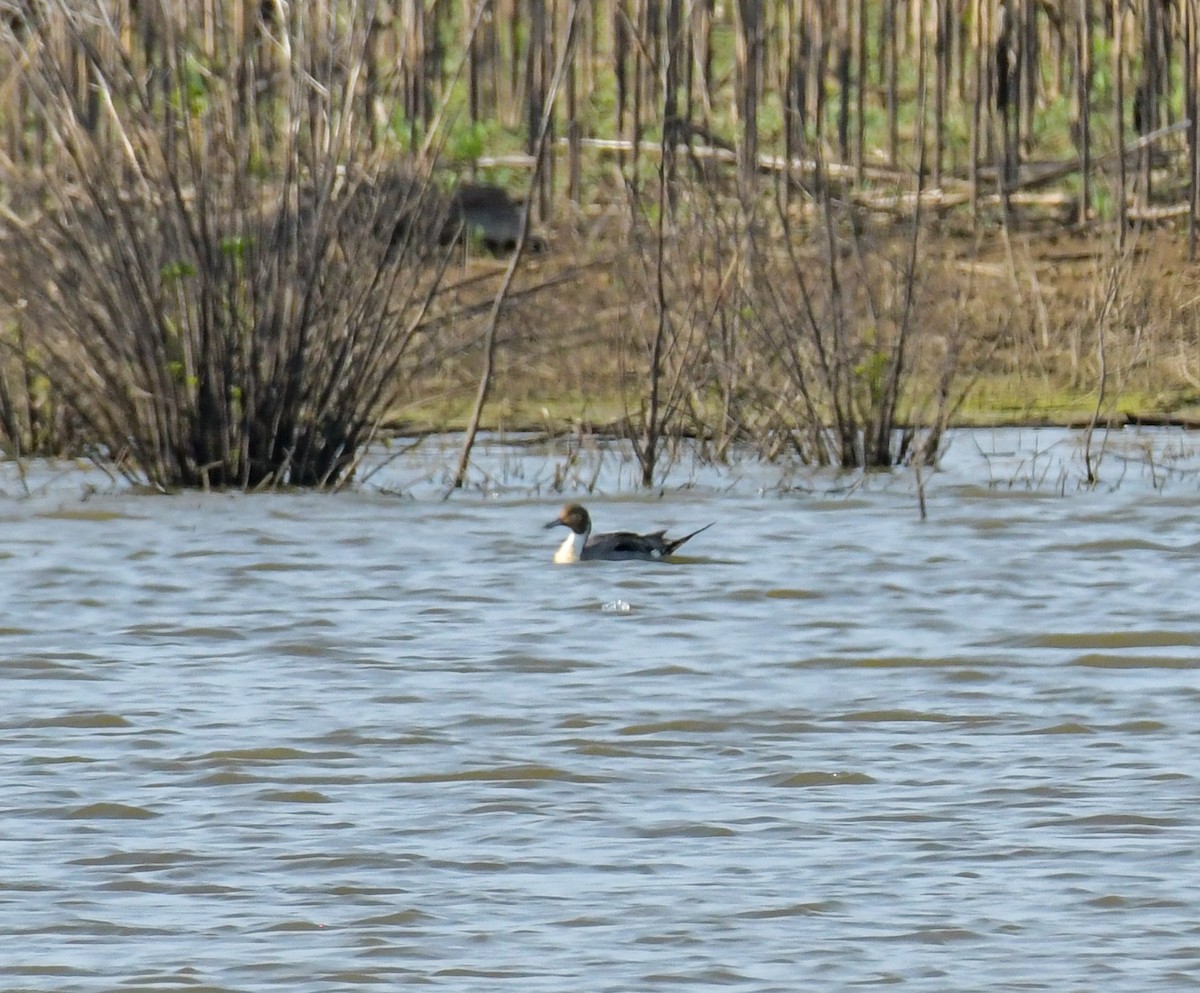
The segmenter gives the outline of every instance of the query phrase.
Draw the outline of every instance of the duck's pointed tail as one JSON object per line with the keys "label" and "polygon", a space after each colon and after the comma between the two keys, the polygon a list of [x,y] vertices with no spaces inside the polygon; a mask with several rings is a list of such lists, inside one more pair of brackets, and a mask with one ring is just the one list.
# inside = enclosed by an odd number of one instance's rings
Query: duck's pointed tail
{"label": "duck's pointed tail", "polygon": [[667,547],[667,555],[673,554],[679,548],[693,537],[713,526],[717,522],[710,522],[710,523],[680,538],[667,540],[665,543]]}

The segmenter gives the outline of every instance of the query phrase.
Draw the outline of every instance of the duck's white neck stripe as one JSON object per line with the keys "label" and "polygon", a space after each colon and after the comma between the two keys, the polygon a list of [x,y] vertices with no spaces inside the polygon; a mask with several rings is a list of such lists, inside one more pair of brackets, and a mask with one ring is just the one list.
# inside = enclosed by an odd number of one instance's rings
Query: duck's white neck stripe
{"label": "duck's white neck stripe", "polygon": [[566,537],[555,553],[553,561],[557,564],[569,564],[578,562],[587,536],[586,534],[577,534],[572,531]]}

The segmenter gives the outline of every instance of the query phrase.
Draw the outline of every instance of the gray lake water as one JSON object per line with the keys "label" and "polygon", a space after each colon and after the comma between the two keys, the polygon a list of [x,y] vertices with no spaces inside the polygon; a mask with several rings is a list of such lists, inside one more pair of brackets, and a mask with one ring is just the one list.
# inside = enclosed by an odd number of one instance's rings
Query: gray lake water
{"label": "gray lake water", "polygon": [[653,496],[635,493],[628,458],[591,452],[567,471],[565,495],[586,500],[598,527],[687,530],[715,521],[677,563],[549,563],[562,532],[541,530],[565,497],[551,485],[565,450],[492,444],[480,450],[475,485],[443,501],[441,486],[454,452],[431,441],[408,455],[389,454],[362,488],[335,495],[133,495],[85,466],[0,466],[0,990],[334,990],[420,986],[459,991],[801,991],[888,987],[906,991],[1193,990],[1200,981],[1200,437],[1181,432],[1121,433],[1109,439],[1098,487],[1083,487],[1078,437],[1068,432],[1000,431],[955,435],[943,471],[926,479],[929,520],[920,521],[912,472],[859,479],[745,463],[727,468],[680,462]]}

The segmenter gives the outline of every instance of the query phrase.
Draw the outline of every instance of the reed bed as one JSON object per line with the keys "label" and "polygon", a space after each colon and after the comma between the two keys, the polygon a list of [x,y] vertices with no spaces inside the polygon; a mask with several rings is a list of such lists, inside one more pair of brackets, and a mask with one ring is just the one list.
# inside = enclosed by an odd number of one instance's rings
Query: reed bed
{"label": "reed bed", "polygon": [[[186,31],[203,74],[227,73],[249,138],[269,140],[272,129],[262,124],[291,99],[280,44],[285,32],[299,31],[294,53],[326,41],[320,34],[351,19],[360,27],[354,61],[340,66],[325,53],[312,67],[317,84],[353,85],[346,101],[368,145],[396,137],[413,153],[428,153],[442,134],[449,155],[461,163],[529,167],[543,115],[549,118],[551,161],[538,178],[538,208],[547,213],[564,197],[578,200],[599,159],[615,155],[627,180],[640,182],[662,139],[738,165],[747,177],[824,162],[866,199],[881,187],[912,187],[915,170],[924,171],[926,196],[942,209],[971,208],[1052,191],[1069,200],[1079,219],[1122,212],[1186,219],[1194,242],[1200,162],[1197,158],[1200,0],[1040,0],[592,0],[572,5],[536,0],[319,0],[313,5],[196,0],[184,7],[128,0],[58,1],[43,4],[5,3],[1,146],[8,161],[35,164],[56,153],[24,47],[35,37],[53,36],[62,50],[64,91],[73,92],[84,124],[100,122],[104,99],[82,35],[66,22],[106,22],[111,42],[144,72],[166,78],[175,62],[175,24]],[[555,67],[569,51],[561,94],[548,100]]]}

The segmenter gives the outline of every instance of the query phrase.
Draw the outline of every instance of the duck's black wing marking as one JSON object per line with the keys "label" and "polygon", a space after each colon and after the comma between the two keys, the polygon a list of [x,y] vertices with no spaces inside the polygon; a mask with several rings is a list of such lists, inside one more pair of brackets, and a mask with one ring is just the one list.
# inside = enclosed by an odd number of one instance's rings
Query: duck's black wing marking
{"label": "duck's black wing marking", "polygon": [[631,532],[616,532],[599,536],[605,540],[606,547],[615,552],[648,554],[656,547],[660,547],[663,542],[664,531],[644,535]]}

